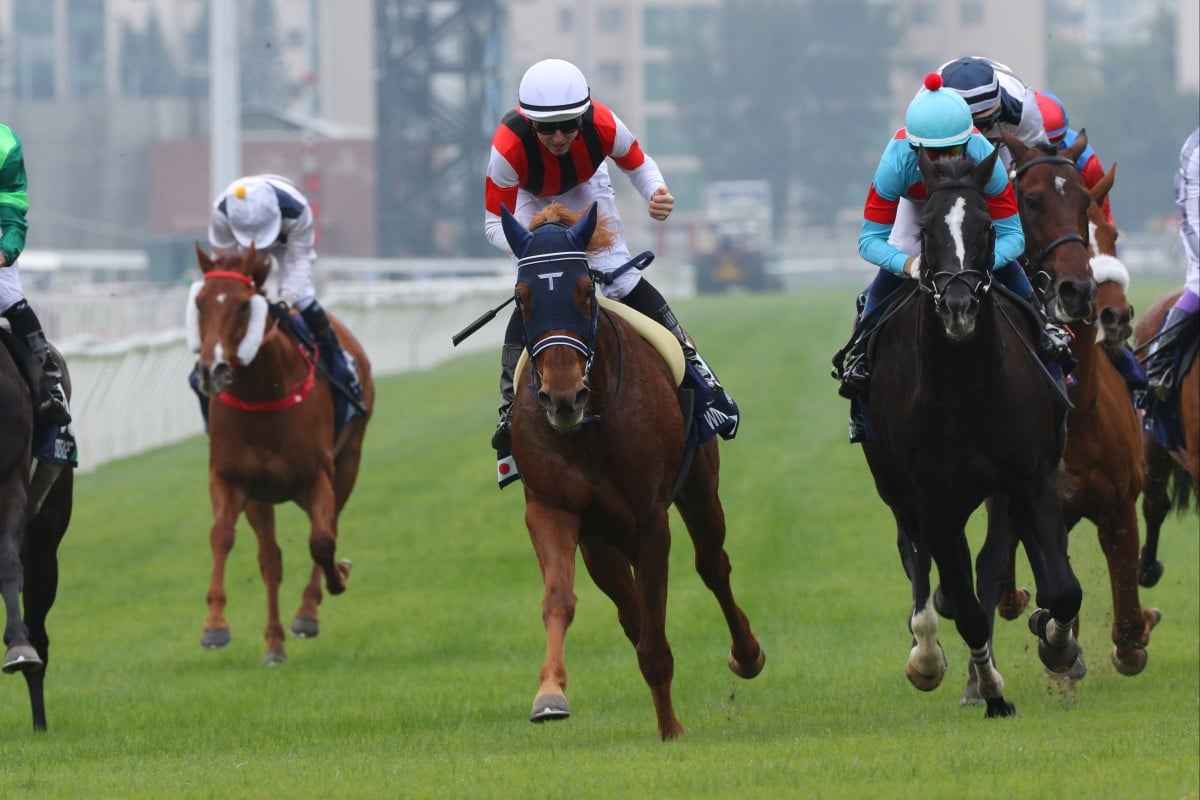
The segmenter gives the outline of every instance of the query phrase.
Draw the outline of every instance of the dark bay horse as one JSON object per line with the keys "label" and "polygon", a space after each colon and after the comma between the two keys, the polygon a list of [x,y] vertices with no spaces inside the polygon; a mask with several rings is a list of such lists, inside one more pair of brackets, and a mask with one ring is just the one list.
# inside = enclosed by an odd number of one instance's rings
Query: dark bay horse
{"label": "dark bay horse", "polygon": [[[34,423],[33,399],[27,382],[8,347],[0,343],[0,401],[5,409],[0,436],[0,592],[3,596],[6,614],[4,637],[6,648],[2,666],[5,673],[21,672],[26,680],[35,731],[47,729],[44,695],[45,674],[49,663],[49,639],[46,627],[47,615],[56,598],[59,577],[57,553],[72,515],[74,470],[70,467],[40,461],[30,477]],[[54,356],[62,369],[64,392],[71,398],[70,378],[66,363],[55,350]]]}
{"label": "dark bay horse", "polygon": [[[224,584],[225,564],[234,543],[236,519],[243,512],[258,538],[258,560],[267,591],[266,664],[287,661],[278,600],[283,560],[276,540],[274,504],[292,501],[305,510],[311,522],[309,549],[314,565],[291,629],[298,638],[317,636],[322,575],[328,592],[335,595],[345,591],[350,562],[335,560],[338,517],[350,495],[357,476],[368,415],[352,419],[336,434],[330,383],[316,371],[316,363],[269,313],[262,288],[271,268],[270,256],[252,249],[244,252],[220,251],[208,256],[197,244],[196,251],[204,278],[195,285],[189,303],[189,334],[203,391],[209,396],[210,491],[214,520],[210,535],[213,564],[202,643],[205,648],[224,647],[230,640],[229,624],[224,614],[227,597]],[[368,412],[373,408],[374,390],[369,360],[352,333],[330,315],[339,342],[356,363],[363,403]]]}
{"label": "dark bay horse", "polygon": [[[1084,517],[1096,525],[1099,543],[1107,561],[1113,607],[1111,660],[1120,674],[1137,675],[1145,668],[1151,631],[1162,616],[1156,609],[1141,607],[1138,588],[1139,533],[1136,506],[1143,482],[1139,418],[1126,383],[1099,341],[1099,316],[1121,317],[1124,291],[1104,312],[1097,313],[1096,288],[1089,239],[1092,226],[1088,210],[1099,207],[1112,187],[1115,176],[1113,170],[1089,192],[1074,165],[1081,142],[1086,147],[1086,133],[1081,131],[1075,144],[1063,156],[1038,148],[1027,148],[1010,135],[1005,137],[1012,153],[1029,266],[1049,276],[1049,311],[1070,328],[1073,336],[1071,352],[1077,362],[1068,394],[1073,406],[1067,417],[1067,438],[1061,494],[1064,517],[1068,532]],[[995,502],[989,516],[989,536],[995,527],[1009,522]],[[1070,675],[1078,679],[1086,672],[1082,660]],[[1010,566],[1003,591],[1012,589]],[[990,580],[990,572],[981,571],[980,583]],[[1003,594],[999,602],[1004,616],[1007,603]],[[1110,298],[1115,287],[1104,290]]]}
{"label": "dark bay horse", "polygon": [[[1003,697],[1003,681],[991,657],[991,609],[976,596],[965,526],[972,513],[989,497],[1004,496],[1026,534],[1022,540],[1037,577],[1039,610],[1030,618],[1043,663],[1056,673],[1068,670],[1079,654],[1073,631],[1082,591],[1066,556],[1066,536],[1057,484],[1066,404],[1043,374],[1034,347],[1036,322],[993,284],[994,235],[984,188],[994,169],[997,150],[980,164],[959,157],[931,161],[922,149],[918,159],[929,196],[921,215],[920,291],[888,320],[880,336],[869,396],[869,416],[876,436],[863,447],[878,492],[895,516],[901,559],[913,588],[909,624],[913,637],[906,672],[911,683],[923,692],[935,689],[944,677],[947,659],[937,636],[938,618],[930,588],[931,560],[939,566],[942,606],[952,608],[957,630],[969,648],[988,717],[1011,715],[1016,709]],[[1004,559],[1006,552],[979,555],[979,561]]]}
{"label": "dark bay horse", "polygon": [[623,631],[636,650],[639,667],[651,691],[661,739],[672,739],[684,733],[672,706],[673,657],[665,633],[670,537],[668,510],[673,501],[688,528],[695,548],[695,568],[719,602],[732,636],[730,668],[742,678],[754,678],[763,668],[764,654],[730,588],[730,562],[724,549],[725,519],[718,493],[719,456],[715,437],[699,445],[688,467],[685,422],[673,379],[664,360],[620,315],[600,308],[584,252],[601,238],[595,204],[582,217],[555,203],[532,220],[528,231],[504,208],[502,218],[507,240],[520,259],[515,290],[525,329],[529,365],[517,375],[517,395],[512,424],[513,452],[524,483],[527,525],[544,581],[542,612],[548,641],[530,719],[537,722],[568,717],[564,639],[575,612],[575,557],[577,548],[596,585],[614,602]]}
{"label": "dark bay horse", "polygon": [[[1142,511],[1146,526],[1145,544],[1140,557],[1140,579],[1143,586],[1155,586],[1163,572],[1163,566],[1157,557],[1161,526],[1170,512],[1186,513],[1194,502],[1200,502],[1200,363],[1195,357],[1179,379],[1175,402],[1183,444],[1183,451],[1168,451],[1148,430],[1142,433],[1142,444],[1145,462],[1145,485],[1142,502]],[[1167,312],[1181,296],[1183,290],[1178,289],[1154,302],[1146,314],[1140,318],[1135,329],[1135,340],[1143,351],[1146,345],[1156,334]]]}

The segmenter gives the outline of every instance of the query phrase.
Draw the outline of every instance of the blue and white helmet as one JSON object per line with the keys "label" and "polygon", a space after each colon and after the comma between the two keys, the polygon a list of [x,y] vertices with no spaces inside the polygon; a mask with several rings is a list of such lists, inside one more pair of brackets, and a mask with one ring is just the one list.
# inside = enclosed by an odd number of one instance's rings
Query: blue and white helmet
{"label": "blue and white helmet", "polygon": [[925,78],[923,87],[909,104],[905,117],[906,138],[911,145],[929,148],[943,148],[965,144],[971,136],[973,125],[972,115],[966,101],[956,91],[944,91],[941,75],[930,72]]}

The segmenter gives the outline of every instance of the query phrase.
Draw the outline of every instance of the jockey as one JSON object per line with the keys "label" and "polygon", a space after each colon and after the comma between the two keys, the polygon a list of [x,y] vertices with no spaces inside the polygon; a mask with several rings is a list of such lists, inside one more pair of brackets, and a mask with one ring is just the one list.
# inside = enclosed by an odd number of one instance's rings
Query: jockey
{"label": "jockey", "polygon": [[[943,90],[941,75],[930,73],[906,111],[905,126],[897,131],[885,149],[867,195],[859,239],[859,254],[880,269],[859,303],[863,304],[845,363],[835,370],[843,381],[839,392],[847,398],[867,387],[870,372],[865,337],[859,335],[859,327],[884,298],[903,284],[907,276],[918,277],[921,259],[917,223],[920,211],[911,213],[911,227],[901,230],[902,221],[897,212],[904,200],[915,207],[924,203],[927,190],[918,163],[918,147],[934,160],[948,156],[964,156],[978,163],[989,156],[995,147],[973,127],[971,114],[964,99],[955,92]],[[1031,284],[1015,259],[1023,252],[1025,244],[1015,193],[998,159],[992,176],[985,186],[988,206],[995,229],[994,275],[1009,289],[1041,312]],[[1056,361],[1068,353],[1069,334],[1048,319],[1038,353],[1046,363]]]}
{"label": "jockey", "polygon": [[[618,238],[610,249],[588,255],[591,268],[607,273],[631,260],[605,159],[611,158],[649,204],[649,217],[659,221],[667,219],[675,203],[656,162],[642,150],[636,138],[614,112],[591,97],[586,78],[576,66],[564,60],[548,59],[531,65],[520,81],[517,107],[505,114],[494,133],[485,180],[485,236],[496,247],[510,254],[501,223],[501,204],[508,208],[526,226],[539,211],[555,201],[578,213],[597,201],[599,214],[614,228]],[[681,344],[686,358],[705,380],[714,397],[725,391],[684,331],[663,296],[634,268],[601,288],[607,297],[623,302],[664,325]],[[514,372],[524,345],[520,313],[514,310],[505,333],[501,362],[499,421],[491,444],[501,454],[511,450],[510,416],[515,397]]]}
{"label": "jockey", "polygon": [[945,86],[960,94],[967,103],[976,128],[1001,151],[1001,158],[1006,169],[1011,168],[1012,157],[1002,140],[1001,131],[1008,132],[1029,147],[1049,144],[1034,91],[1015,75],[1009,67],[986,58],[972,56],[950,61],[938,68]]}
{"label": "jockey", "polygon": [[247,249],[253,244],[258,251],[265,251],[275,258],[279,271],[279,291],[281,299],[289,306],[297,309],[318,344],[319,360],[327,375],[334,376],[341,349],[324,310],[315,298],[312,271],[316,255],[314,247],[315,230],[314,217],[308,201],[291,181],[276,175],[258,175],[239,178],[229,185],[214,202],[210,217],[208,236],[210,245],[219,249]]}
{"label": "jockey", "polygon": [[[1051,145],[1060,151],[1067,149],[1074,143],[1078,135],[1076,130],[1069,128],[1067,114],[1061,100],[1052,92],[1035,91],[1035,96],[1042,118],[1046,135]],[[1101,162],[1090,143],[1080,155],[1075,165],[1085,185],[1091,190],[1104,176],[1105,172]],[[1108,221],[1114,224],[1108,195],[1106,195],[1101,207]]]}
{"label": "jockey", "polygon": [[27,228],[26,214],[28,210],[27,181],[20,138],[7,126],[0,123],[0,314],[9,322],[12,333],[26,342],[42,367],[42,379],[39,395],[35,400],[36,410],[41,417],[52,424],[64,426],[72,421],[62,383],[62,371],[52,355],[40,321],[24,295],[17,260],[24,248]]}
{"label": "jockey", "polygon": [[1187,269],[1183,294],[1167,312],[1157,337],[1151,340],[1146,363],[1149,392],[1161,400],[1170,398],[1179,376],[1174,373],[1174,352],[1179,333],[1188,318],[1200,311],[1200,127],[1188,136],[1180,152],[1180,164],[1174,180],[1175,184],[1176,203],[1181,211],[1179,233],[1187,260]]}

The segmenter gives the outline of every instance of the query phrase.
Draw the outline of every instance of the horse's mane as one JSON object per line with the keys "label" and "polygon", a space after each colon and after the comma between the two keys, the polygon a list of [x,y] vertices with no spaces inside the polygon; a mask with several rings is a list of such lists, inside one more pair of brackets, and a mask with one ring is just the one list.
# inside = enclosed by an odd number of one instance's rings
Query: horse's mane
{"label": "horse's mane", "polygon": [[[582,217],[586,211],[576,212],[559,203],[551,203],[535,215],[531,220],[528,226],[530,230],[545,222],[555,223],[570,227]],[[607,249],[616,242],[616,235],[608,221],[598,214],[596,229],[587,247],[587,252],[596,252]]]}

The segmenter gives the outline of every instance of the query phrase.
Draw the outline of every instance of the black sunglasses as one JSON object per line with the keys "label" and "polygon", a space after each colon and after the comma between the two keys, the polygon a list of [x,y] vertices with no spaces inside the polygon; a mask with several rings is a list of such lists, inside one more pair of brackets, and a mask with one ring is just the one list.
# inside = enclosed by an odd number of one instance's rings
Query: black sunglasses
{"label": "black sunglasses", "polygon": [[582,120],[582,116],[554,122],[535,121],[531,120],[532,127],[538,134],[549,135],[559,131],[566,133],[575,132],[581,128]]}

